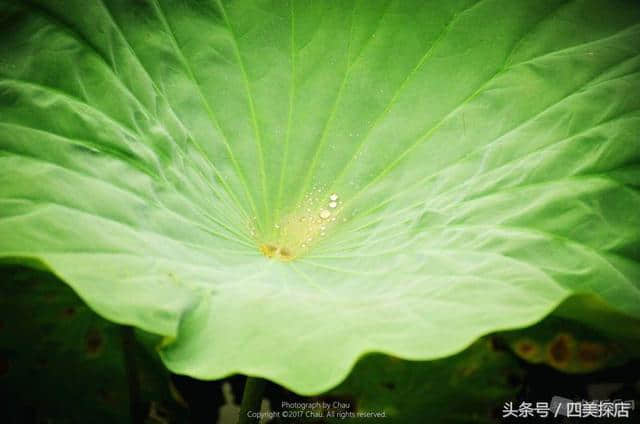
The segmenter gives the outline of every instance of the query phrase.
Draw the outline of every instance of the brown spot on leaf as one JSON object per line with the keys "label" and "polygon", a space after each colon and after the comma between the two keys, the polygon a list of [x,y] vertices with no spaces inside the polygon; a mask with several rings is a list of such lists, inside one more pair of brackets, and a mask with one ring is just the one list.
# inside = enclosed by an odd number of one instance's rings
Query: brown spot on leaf
{"label": "brown spot on leaf", "polygon": [[522,339],[517,341],[516,342],[514,348],[515,348],[516,354],[525,359],[530,361],[536,358],[540,352],[540,348],[538,344],[534,341],[527,339]]}
{"label": "brown spot on leaf", "polygon": [[548,358],[550,365],[559,368],[566,368],[570,361],[571,360],[575,345],[574,339],[569,335],[564,333],[560,333],[551,341],[548,347]]}
{"label": "brown spot on leaf", "polygon": [[73,317],[76,313],[76,309],[73,307],[66,307],[62,312],[63,317],[65,318],[69,318]]}
{"label": "brown spot on leaf", "polygon": [[578,357],[580,362],[584,365],[590,367],[596,366],[601,363],[605,360],[608,352],[606,346],[599,343],[584,341],[579,344],[578,351]]}
{"label": "brown spot on leaf", "polygon": [[0,377],[4,376],[9,372],[10,366],[10,362],[8,358],[0,356]]}
{"label": "brown spot on leaf", "polygon": [[48,358],[41,356],[36,359],[36,364],[38,368],[47,368],[49,364],[49,362]]}
{"label": "brown spot on leaf", "polygon": [[506,342],[500,338],[496,336],[492,336],[488,338],[488,345],[490,350],[496,352],[504,351],[508,350],[508,346]]}
{"label": "brown spot on leaf", "polygon": [[98,390],[98,398],[102,401],[106,403],[114,404],[115,402],[115,398],[114,393],[103,388],[102,388]]}
{"label": "brown spot on leaf", "polygon": [[102,335],[97,329],[92,329],[87,332],[86,339],[86,351],[89,356],[98,356],[102,349],[104,344],[104,340]]}

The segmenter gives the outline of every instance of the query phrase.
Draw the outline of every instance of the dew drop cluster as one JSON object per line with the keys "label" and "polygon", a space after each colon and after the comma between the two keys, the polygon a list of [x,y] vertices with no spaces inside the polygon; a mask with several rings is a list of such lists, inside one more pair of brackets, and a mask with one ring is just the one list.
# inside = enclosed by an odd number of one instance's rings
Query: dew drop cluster
{"label": "dew drop cluster", "polygon": [[290,260],[308,250],[312,244],[327,235],[341,213],[342,200],[339,194],[335,192],[327,195],[324,187],[313,187],[293,209],[292,213],[282,218],[270,228],[270,234],[266,234],[265,240],[260,240],[260,250],[265,256],[282,260]]}

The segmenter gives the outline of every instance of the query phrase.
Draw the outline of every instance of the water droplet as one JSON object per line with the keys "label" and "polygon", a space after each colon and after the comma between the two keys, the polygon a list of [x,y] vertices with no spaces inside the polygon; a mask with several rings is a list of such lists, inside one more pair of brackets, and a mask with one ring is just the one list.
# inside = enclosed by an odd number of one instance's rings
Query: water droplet
{"label": "water droplet", "polygon": [[338,196],[336,193],[334,193],[330,195],[330,200],[333,201],[337,201],[339,197]]}
{"label": "water droplet", "polygon": [[280,227],[280,225],[279,224],[275,224],[274,227],[274,228],[279,229]]}
{"label": "water droplet", "polygon": [[320,212],[320,217],[323,219],[328,219],[331,215],[331,214],[328,210],[324,209]]}
{"label": "water droplet", "polygon": [[337,206],[337,202],[333,201],[329,203],[329,207],[332,208],[336,208]]}

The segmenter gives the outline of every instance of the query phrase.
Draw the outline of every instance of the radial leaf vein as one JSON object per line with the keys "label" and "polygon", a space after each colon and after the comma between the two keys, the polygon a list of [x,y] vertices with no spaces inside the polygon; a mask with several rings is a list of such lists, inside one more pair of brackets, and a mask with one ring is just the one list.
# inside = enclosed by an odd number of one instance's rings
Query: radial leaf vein
{"label": "radial leaf vein", "polygon": [[265,168],[265,164],[261,133],[257,119],[252,91],[245,64],[241,53],[239,47],[236,34],[225,10],[224,6],[220,0],[216,0],[226,24],[229,30],[234,48],[243,78],[251,117],[259,160],[259,169],[261,180],[262,197],[264,206],[264,214],[262,222],[266,225],[265,221],[270,213],[268,202],[267,179]]}
{"label": "radial leaf vein", "polygon": [[172,47],[176,52],[188,75],[198,93],[199,97],[212,124],[219,130],[229,157],[243,185],[244,190],[253,212],[257,216],[258,212],[244,174],[241,169],[230,146],[228,138],[219,122],[202,90],[200,82],[195,75],[189,62],[179,46],[173,31],[164,13],[157,0],[153,0],[153,4],[157,14],[171,41]]}

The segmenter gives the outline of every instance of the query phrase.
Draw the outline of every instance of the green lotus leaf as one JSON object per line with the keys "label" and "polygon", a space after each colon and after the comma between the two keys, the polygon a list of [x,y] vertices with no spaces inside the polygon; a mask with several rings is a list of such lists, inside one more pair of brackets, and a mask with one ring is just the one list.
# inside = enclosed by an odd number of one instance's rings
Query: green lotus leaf
{"label": "green lotus leaf", "polygon": [[621,313],[640,318],[640,95],[640,5],[632,1],[418,0],[307,1],[253,0],[44,0],[31,2],[5,2],[0,17],[0,258],[45,266],[70,285],[96,312],[111,320],[168,337],[161,356],[170,370],[202,378],[218,378],[236,372],[265,377],[303,394],[321,393],[343,380],[359,356],[374,351],[409,359],[433,359],[457,353],[485,333],[533,324],[574,293],[592,294]]}

